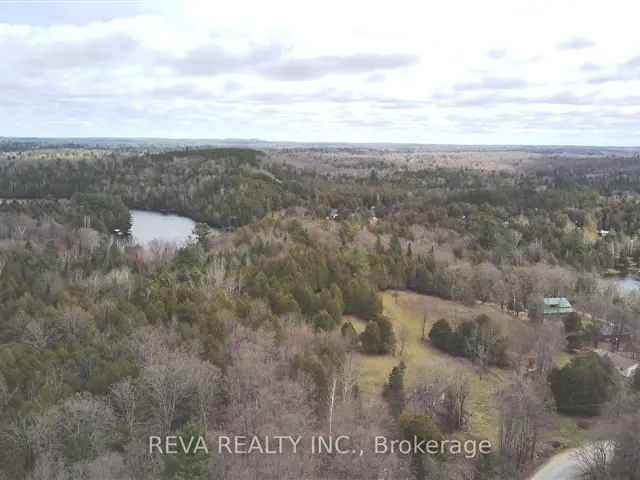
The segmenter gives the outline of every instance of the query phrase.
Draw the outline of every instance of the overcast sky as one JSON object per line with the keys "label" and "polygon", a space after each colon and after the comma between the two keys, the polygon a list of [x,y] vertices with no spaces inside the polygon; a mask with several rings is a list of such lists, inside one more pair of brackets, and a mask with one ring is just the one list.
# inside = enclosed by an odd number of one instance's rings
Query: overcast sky
{"label": "overcast sky", "polygon": [[196,138],[260,138],[265,140],[434,143],[640,145],[640,3],[636,0],[532,0],[308,1],[186,0],[100,1],[94,0],[0,1],[0,136],[106,136]]}

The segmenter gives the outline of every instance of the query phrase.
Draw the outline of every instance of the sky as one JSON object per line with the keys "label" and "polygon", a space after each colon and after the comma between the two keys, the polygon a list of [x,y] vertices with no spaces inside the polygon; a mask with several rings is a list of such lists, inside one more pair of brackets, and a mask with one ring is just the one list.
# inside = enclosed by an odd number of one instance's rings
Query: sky
{"label": "sky", "polygon": [[81,137],[249,138],[277,141],[330,142],[383,142],[465,144],[640,145],[640,2],[633,0],[422,0],[418,1],[184,0],[0,0],[0,136]]}

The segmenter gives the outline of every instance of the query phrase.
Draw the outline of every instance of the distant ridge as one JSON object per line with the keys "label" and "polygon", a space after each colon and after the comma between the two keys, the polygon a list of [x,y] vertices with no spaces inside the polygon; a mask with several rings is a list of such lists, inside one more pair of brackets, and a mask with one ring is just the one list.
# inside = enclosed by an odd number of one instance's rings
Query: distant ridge
{"label": "distant ridge", "polygon": [[640,152],[640,146],[631,147],[627,146],[551,145],[530,145],[508,144],[504,145],[484,144],[437,144],[373,142],[304,142],[263,140],[258,138],[243,139],[239,138],[205,139],[207,138],[178,139],[154,137],[0,137],[0,144],[13,143],[34,148],[94,147],[98,148],[115,147],[156,147],[156,148],[236,146],[247,148],[272,149],[295,149],[299,148],[310,149],[340,149],[361,148],[376,150],[390,150],[401,151],[405,150],[431,152],[498,151],[522,151],[549,154],[606,155],[625,154]]}

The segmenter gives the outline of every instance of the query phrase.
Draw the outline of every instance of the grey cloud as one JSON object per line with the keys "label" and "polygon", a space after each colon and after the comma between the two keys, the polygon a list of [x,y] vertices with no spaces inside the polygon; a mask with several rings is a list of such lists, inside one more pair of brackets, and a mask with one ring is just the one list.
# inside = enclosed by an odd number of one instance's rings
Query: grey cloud
{"label": "grey cloud", "polygon": [[414,109],[422,107],[428,104],[428,102],[419,100],[395,99],[378,99],[377,101],[383,109],[397,110],[395,109],[403,110]]}
{"label": "grey cloud", "polygon": [[506,103],[510,103],[513,101],[507,99],[507,98],[497,94],[486,94],[465,98],[460,98],[454,99],[448,103],[453,106],[464,107],[482,106],[493,105],[508,102]]}
{"label": "grey cloud", "polygon": [[241,99],[255,103],[273,105],[290,105],[296,103],[307,103],[320,102],[333,103],[341,105],[352,103],[368,103],[384,109],[414,109],[432,103],[426,100],[404,99],[392,97],[372,96],[356,94],[352,92],[333,89],[325,89],[314,92],[303,94],[294,94],[286,92],[266,92],[258,93],[246,96]]}
{"label": "grey cloud", "polygon": [[488,107],[502,105],[558,105],[581,106],[621,106],[640,105],[640,96],[632,95],[621,97],[605,97],[601,96],[596,93],[580,95],[575,94],[569,91],[564,91],[553,94],[533,97],[519,95],[506,95],[498,92],[472,96],[470,97],[453,95],[432,97],[432,99],[438,101],[441,105],[455,107]]}
{"label": "grey cloud", "polygon": [[624,79],[620,76],[612,74],[606,74],[590,78],[588,81],[588,83],[596,85],[605,83],[613,81],[619,81]]}
{"label": "grey cloud", "polygon": [[[602,92],[594,91],[582,94],[577,94],[568,90],[542,95],[535,96],[496,90],[469,94],[462,92],[437,92],[427,99],[415,99],[368,96],[357,96],[346,92],[320,91],[312,95],[313,99],[321,99],[338,103],[361,102],[366,102],[384,109],[410,110],[416,109],[430,105],[434,106],[458,108],[471,107],[491,107],[505,105],[519,106],[534,105],[560,105],[580,107],[587,106],[609,107],[632,106],[640,106],[640,95],[630,95],[619,97],[603,96]],[[310,101],[310,97],[305,97],[297,100]]]}
{"label": "grey cloud", "polygon": [[5,62],[20,65],[30,71],[53,70],[58,70],[81,67],[97,66],[105,64],[112,64],[126,61],[140,46],[136,39],[123,33],[115,33],[108,35],[80,40],[51,41],[44,44],[17,38],[4,38],[0,44]]}
{"label": "grey cloud", "polygon": [[593,63],[588,62],[581,65],[580,70],[584,72],[594,72],[602,70],[600,69],[602,68],[598,65]]}
{"label": "grey cloud", "polygon": [[609,82],[622,81],[629,81],[640,80],[640,54],[631,58],[625,62],[617,66],[615,70],[608,73],[596,76],[588,80],[589,83],[594,84],[601,84]]}
{"label": "grey cloud", "polygon": [[252,49],[240,54],[229,52],[213,42],[189,51],[182,57],[163,59],[161,63],[170,67],[178,73],[189,75],[211,75],[240,72],[252,72],[275,80],[293,81],[317,79],[330,74],[348,74],[371,73],[410,66],[418,62],[418,58],[413,55],[364,53],[341,56],[322,56],[298,59],[284,59],[285,49],[277,45],[269,45]]}
{"label": "grey cloud", "polygon": [[[9,24],[32,25],[41,25],[48,26],[52,24],[63,25],[81,25],[93,22],[106,22],[115,18],[130,17],[138,15],[152,14],[160,12],[162,7],[151,2],[142,2],[138,0],[122,1],[90,1],[86,2],[42,1],[25,0],[21,2],[3,2],[2,15],[2,22]],[[19,3],[18,7],[13,9],[11,3]],[[74,3],[69,8],[64,3]]]}
{"label": "grey cloud", "polygon": [[523,103],[536,104],[570,105],[589,105],[594,103],[594,97],[587,95],[576,95],[570,92],[565,91],[550,95],[528,99],[523,99]]}
{"label": "grey cloud", "polygon": [[242,71],[279,59],[283,54],[283,48],[276,45],[270,45],[252,48],[248,51],[241,54],[231,53],[213,42],[196,48],[188,52],[183,57],[164,59],[160,62],[167,65],[178,73],[190,75],[212,75]]}
{"label": "grey cloud", "polygon": [[609,130],[613,124],[622,128],[637,127],[637,119],[634,125],[634,119],[618,112],[587,112],[579,110],[559,113],[518,111],[514,112],[484,112],[479,116],[451,113],[445,117],[462,131],[468,131],[486,133],[502,129],[508,126],[521,130],[551,130],[562,132],[563,137],[569,131],[578,131]]}
{"label": "grey cloud", "polygon": [[566,41],[559,43],[557,47],[561,50],[576,50],[583,49],[591,47],[595,45],[593,41],[587,38],[583,37],[574,37]]}
{"label": "grey cloud", "polygon": [[84,44],[76,45],[70,44],[62,45],[58,45],[50,51],[51,59],[43,58],[44,63],[50,62],[49,64],[58,68],[72,67],[116,62],[131,54],[133,50],[138,49],[138,41],[129,36],[121,34],[116,34],[111,36],[91,40]]}
{"label": "grey cloud", "polygon": [[211,97],[211,93],[200,89],[190,84],[184,83],[172,84],[174,85],[153,88],[147,92],[152,98],[177,98],[200,99]]}
{"label": "grey cloud", "polygon": [[379,83],[383,82],[386,78],[387,77],[383,74],[379,73],[373,73],[367,77],[367,82],[370,83]]}
{"label": "grey cloud", "polygon": [[523,78],[518,78],[483,77],[480,81],[470,82],[464,82],[456,84],[453,88],[457,91],[488,90],[502,90],[523,88],[527,87],[527,83]]}
{"label": "grey cloud", "polygon": [[630,69],[635,70],[639,68],[640,66],[640,55],[639,55],[632,58],[623,64],[622,68],[625,69]]}
{"label": "grey cloud", "polygon": [[307,97],[290,93],[280,92],[263,92],[246,96],[245,100],[257,103],[273,105],[302,102],[310,99]]}
{"label": "grey cloud", "polygon": [[492,49],[488,52],[488,56],[493,59],[500,59],[506,56],[506,49]]}
{"label": "grey cloud", "polygon": [[412,55],[398,54],[380,54],[360,53],[346,56],[322,56],[303,59],[292,59],[266,66],[259,71],[265,76],[279,80],[291,81],[310,80],[320,78],[330,74],[353,74],[366,73],[401,68],[411,66],[418,62],[418,57]]}

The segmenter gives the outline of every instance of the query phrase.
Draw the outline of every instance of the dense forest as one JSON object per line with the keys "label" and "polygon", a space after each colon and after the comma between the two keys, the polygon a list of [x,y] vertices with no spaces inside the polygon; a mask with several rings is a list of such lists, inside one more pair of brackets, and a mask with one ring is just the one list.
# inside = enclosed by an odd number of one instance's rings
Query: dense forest
{"label": "dense forest", "polygon": [[[556,432],[551,422],[606,418],[616,451],[630,452],[639,440],[619,427],[638,420],[640,374],[631,383],[620,377],[611,361],[586,350],[597,347],[607,329],[632,339],[624,347],[635,354],[640,301],[602,282],[604,272],[633,272],[640,260],[640,245],[635,241],[640,223],[640,202],[633,177],[599,180],[581,171],[507,173],[437,167],[418,171],[373,166],[366,176],[326,175],[272,160],[266,153],[245,149],[190,149],[128,156],[114,153],[90,160],[10,158],[0,164],[0,246],[0,479],[94,479],[320,478],[519,479],[547,454]],[[377,455],[369,449],[376,434],[398,439],[477,438],[470,403],[475,394],[468,380],[457,376],[420,376],[406,351],[407,335],[382,299],[398,299],[400,292],[438,299],[463,307],[488,306],[494,314],[440,319],[422,333],[419,345],[483,378],[501,378],[500,389],[491,393],[496,409],[492,453],[471,458],[453,455]],[[281,434],[286,431],[309,436],[339,431],[348,434],[363,456],[292,454],[273,457],[193,454],[149,456],[146,442],[150,435]],[[198,221],[192,243],[140,246],[118,242],[113,230],[130,231],[130,208],[180,213]],[[383,387],[374,396],[365,390],[359,370],[363,361],[391,358]],[[543,297],[569,297],[578,313],[554,324],[542,319]],[[629,478],[622,461],[607,464],[607,478]],[[534,373],[522,366],[532,354],[537,359]],[[226,231],[214,236],[209,227],[224,227]]]}

